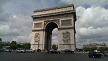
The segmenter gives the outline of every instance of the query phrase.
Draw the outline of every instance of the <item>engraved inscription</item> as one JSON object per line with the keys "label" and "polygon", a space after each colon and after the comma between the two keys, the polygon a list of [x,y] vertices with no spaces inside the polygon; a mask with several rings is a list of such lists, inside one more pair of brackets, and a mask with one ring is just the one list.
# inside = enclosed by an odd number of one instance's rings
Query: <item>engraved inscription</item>
{"label": "engraved inscription", "polygon": [[35,33],[34,38],[34,42],[39,42],[40,40],[40,34],[39,33]]}
{"label": "engraved inscription", "polygon": [[70,32],[66,31],[62,33],[63,35],[63,39],[62,39],[64,43],[70,43],[70,39],[71,41],[70,36]]}
{"label": "engraved inscription", "polygon": [[71,26],[72,24],[72,20],[71,19],[67,19],[65,20],[61,20],[61,26]]}
{"label": "engraved inscription", "polygon": [[41,28],[42,26],[42,22],[38,22],[40,23],[34,23],[34,28]]}

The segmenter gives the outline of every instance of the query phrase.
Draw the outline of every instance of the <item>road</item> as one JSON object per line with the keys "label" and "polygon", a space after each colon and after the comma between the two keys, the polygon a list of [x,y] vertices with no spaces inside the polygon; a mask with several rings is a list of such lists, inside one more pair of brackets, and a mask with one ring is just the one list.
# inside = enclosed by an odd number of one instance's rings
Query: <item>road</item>
{"label": "road", "polygon": [[87,53],[82,53],[68,54],[63,54],[65,53],[59,54],[54,54],[40,53],[37,52],[33,53],[16,53],[14,52],[10,53],[4,52],[0,52],[0,61],[108,61],[108,57],[98,58],[89,58],[87,55]]}

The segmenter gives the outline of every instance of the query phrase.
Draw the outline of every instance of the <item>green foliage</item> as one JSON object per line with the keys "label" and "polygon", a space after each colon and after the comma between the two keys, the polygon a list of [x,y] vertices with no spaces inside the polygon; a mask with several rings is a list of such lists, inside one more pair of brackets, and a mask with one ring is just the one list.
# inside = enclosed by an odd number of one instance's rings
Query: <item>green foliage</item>
{"label": "green foliage", "polygon": [[30,43],[25,43],[22,45],[24,49],[30,49]]}
{"label": "green foliage", "polygon": [[0,43],[0,47],[1,49],[4,45],[5,44]]}
{"label": "green foliage", "polygon": [[98,47],[93,47],[89,50],[91,51],[98,50]]}
{"label": "green foliage", "polygon": [[108,51],[108,47],[98,47],[100,48],[96,47],[92,47],[90,48],[88,47],[84,47],[83,50],[86,51],[92,51],[97,50],[102,52],[107,51]]}
{"label": "green foliage", "polygon": [[107,51],[108,51],[108,47],[100,47],[98,50],[102,52]]}
{"label": "green foliage", "polygon": [[84,47],[83,50],[86,51],[90,51],[90,48],[88,47]]}
{"label": "green foliage", "polygon": [[4,46],[10,46],[10,48],[14,50],[18,48],[30,49],[30,43],[25,43],[17,44],[17,42],[15,41],[10,42],[12,43],[8,42],[1,42],[0,44],[0,48],[2,48]]}
{"label": "green foliage", "polygon": [[57,50],[58,48],[58,46],[56,45],[52,45],[52,49]]}
{"label": "green foliage", "polygon": [[22,48],[22,45],[21,44],[17,44],[17,48]]}
{"label": "green foliage", "polygon": [[99,49],[96,47],[90,47],[92,48],[88,47],[84,47],[83,50],[86,51],[93,51]]}
{"label": "green foliage", "polygon": [[17,44],[17,42],[16,41],[12,41],[11,44]]}
{"label": "green foliage", "polygon": [[15,49],[13,50],[17,49],[17,45],[16,41],[12,41],[10,44],[11,49]]}

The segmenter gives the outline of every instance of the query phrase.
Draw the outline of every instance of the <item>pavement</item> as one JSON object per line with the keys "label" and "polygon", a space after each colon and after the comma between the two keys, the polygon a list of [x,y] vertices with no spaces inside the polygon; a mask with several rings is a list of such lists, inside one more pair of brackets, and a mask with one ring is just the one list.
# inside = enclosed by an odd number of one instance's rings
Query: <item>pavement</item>
{"label": "pavement", "polygon": [[12,53],[4,52],[0,52],[0,61],[108,61],[108,57],[98,58],[89,58],[87,53],[81,53],[67,54],[64,53],[60,54],[49,54],[45,52],[41,52],[29,53],[22,53],[10,52]]}

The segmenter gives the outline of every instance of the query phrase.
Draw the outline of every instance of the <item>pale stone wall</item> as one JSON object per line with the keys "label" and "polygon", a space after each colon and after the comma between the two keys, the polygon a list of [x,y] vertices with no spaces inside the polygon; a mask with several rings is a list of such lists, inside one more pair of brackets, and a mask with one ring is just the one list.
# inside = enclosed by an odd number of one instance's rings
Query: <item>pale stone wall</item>
{"label": "pale stone wall", "polygon": [[[74,27],[74,23],[73,14],[70,18],[67,14],[67,17],[64,17],[60,18],[60,28],[65,28],[70,27]],[[62,26],[62,24],[61,24],[64,19],[65,21],[70,19],[72,24],[72,25],[65,26],[67,25]]]}
{"label": "pale stone wall", "polygon": [[38,42],[34,42],[36,41],[34,40],[35,38],[34,39],[35,34],[35,33],[39,33],[40,34],[40,38],[38,39],[40,39],[39,44],[39,49],[43,49],[44,37],[44,32],[42,31],[35,31],[37,32],[32,32],[32,36],[31,45],[31,49],[34,49],[32,50],[37,49],[38,49]]}
{"label": "pale stone wall", "polygon": [[[74,45],[75,47],[74,43],[75,45],[74,33],[74,29],[66,29],[64,30],[58,30],[58,35],[59,41],[58,42],[59,46],[58,44],[59,48],[59,50],[69,49],[74,50],[75,50],[75,49]],[[63,32],[67,32],[66,31],[70,32],[70,43],[66,43],[67,44],[71,44],[69,48],[69,45],[65,46],[67,45],[63,45],[61,44],[65,44],[63,41]]]}

